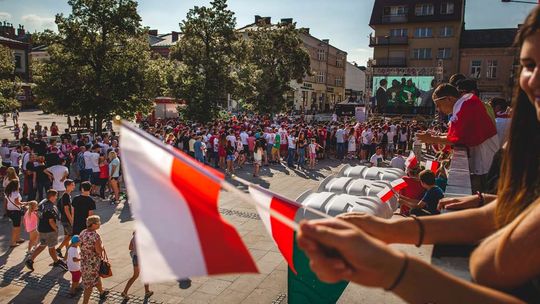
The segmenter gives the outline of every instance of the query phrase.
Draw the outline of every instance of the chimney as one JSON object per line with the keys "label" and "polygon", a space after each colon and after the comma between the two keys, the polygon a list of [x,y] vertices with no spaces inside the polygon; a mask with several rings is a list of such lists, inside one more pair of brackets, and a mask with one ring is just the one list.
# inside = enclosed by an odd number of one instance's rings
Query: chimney
{"label": "chimney", "polygon": [[171,34],[172,36],[172,42],[174,42],[178,41],[179,36],[179,32],[174,31],[173,30]]}
{"label": "chimney", "polygon": [[329,44],[329,39],[322,39],[322,42],[326,43],[324,44]]}
{"label": "chimney", "polygon": [[300,31],[306,34],[310,34],[310,28],[300,28]]}
{"label": "chimney", "polygon": [[263,17],[263,22],[268,25],[271,25],[271,17]]}
{"label": "chimney", "polygon": [[25,36],[25,31],[24,26],[20,25],[19,24],[19,28],[17,30],[17,36],[21,38]]}
{"label": "chimney", "polygon": [[293,22],[293,18],[282,18],[281,21],[282,24],[292,24]]}
{"label": "chimney", "polygon": [[152,29],[148,31],[149,36],[150,35],[157,36],[158,34],[158,30],[156,29]]}
{"label": "chimney", "polygon": [[262,17],[259,15],[255,15],[255,24],[257,24],[261,21]]}

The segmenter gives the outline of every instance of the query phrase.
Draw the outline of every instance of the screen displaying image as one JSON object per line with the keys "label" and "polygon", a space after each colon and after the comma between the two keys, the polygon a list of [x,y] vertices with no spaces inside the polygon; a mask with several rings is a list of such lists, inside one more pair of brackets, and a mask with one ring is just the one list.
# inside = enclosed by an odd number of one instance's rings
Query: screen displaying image
{"label": "screen displaying image", "polygon": [[383,78],[387,80],[386,92],[388,97],[388,105],[396,105],[423,106],[422,99],[426,99],[431,93],[432,87],[431,87],[434,76],[373,76],[373,92],[376,93],[380,86],[380,82]]}

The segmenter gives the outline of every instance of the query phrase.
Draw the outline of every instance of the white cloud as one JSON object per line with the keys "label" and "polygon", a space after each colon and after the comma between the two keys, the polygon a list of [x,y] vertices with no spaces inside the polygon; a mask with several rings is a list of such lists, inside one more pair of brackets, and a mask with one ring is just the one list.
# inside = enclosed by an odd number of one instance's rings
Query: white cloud
{"label": "white cloud", "polygon": [[55,30],[56,29],[55,18],[53,17],[46,17],[40,16],[33,14],[29,14],[21,17],[22,24],[24,24],[25,28],[26,28],[33,31],[36,30],[40,31],[46,29],[51,29]]}
{"label": "white cloud", "polygon": [[12,15],[6,12],[0,12],[0,21],[6,21],[10,20],[12,16],[10,16]]}

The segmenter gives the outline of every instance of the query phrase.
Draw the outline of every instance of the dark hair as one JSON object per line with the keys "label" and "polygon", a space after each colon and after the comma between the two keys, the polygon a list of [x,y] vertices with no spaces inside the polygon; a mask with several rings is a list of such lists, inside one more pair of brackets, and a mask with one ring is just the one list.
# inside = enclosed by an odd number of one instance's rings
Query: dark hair
{"label": "dark hair", "polygon": [[387,80],[385,79],[381,79],[379,83],[382,87],[383,86],[387,84]]}
{"label": "dark hair", "polygon": [[506,99],[499,97],[493,97],[489,102],[493,109],[495,109],[495,107],[501,107],[502,109],[502,111],[504,111],[508,108],[508,104]]}
{"label": "dark hair", "polygon": [[457,84],[459,81],[468,78],[464,75],[459,73],[452,75],[449,80],[449,83],[454,86],[457,86]]}
{"label": "dark hair", "polygon": [[18,191],[19,187],[19,180],[15,179],[11,179],[13,180],[10,180],[6,187],[5,186],[4,192],[6,196],[8,196],[13,192]]}
{"label": "dark hair", "polygon": [[70,179],[66,179],[64,182],[64,187],[68,187],[69,185],[74,184],[74,181]]}
{"label": "dark hair", "polygon": [[[540,123],[536,116],[536,110],[517,80],[512,105],[512,117],[506,150],[504,150],[498,189],[498,198],[495,217],[497,226],[503,227],[512,221],[540,196],[540,160],[539,156],[540,146]],[[521,48],[526,39],[537,32],[540,28],[540,6],[536,6],[528,16],[518,32],[515,42],[516,47]]]}
{"label": "dark hair", "polygon": [[91,183],[87,181],[80,183],[80,190],[83,191],[90,191],[92,187]]}
{"label": "dark hair", "polygon": [[47,191],[46,195],[47,199],[51,199],[50,198],[57,195],[59,193],[56,190],[52,189],[51,189]]}
{"label": "dark hair", "polygon": [[450,96],[452,97],[459,98],[459,93],[457,89],[452,85],[448,83],[444,83],[442,84],[441,84],[434,90],[433,95],[437,97],[437,98]]}
{"label": "dark hair", "polygon": [[403,153],[404,152],[400,149],[398,149],[397,152],[398,155],[402,155]]}
{"label": "dark hair", "polygon": [[477,81],[473,79],[462,79],[457,82],[457,89],[460,91],[470,92],[474,92],[478,91]]}
{"label": "dark hair", "polygon": [[435,174],[430,170],[423,170],[419,175],[420,181],[429,186],[435,185]]}

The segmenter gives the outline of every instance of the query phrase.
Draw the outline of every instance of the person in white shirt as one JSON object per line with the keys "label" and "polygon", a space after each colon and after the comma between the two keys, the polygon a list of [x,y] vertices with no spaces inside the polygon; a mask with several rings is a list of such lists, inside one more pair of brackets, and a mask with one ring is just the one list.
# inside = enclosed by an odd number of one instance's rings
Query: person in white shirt
{"label": "person in white shirt", "polygon": [[384,160],[383,155],[382,156],[383,152],[382,147],[378,146],[376,149],[376,150],[375,154],[372,155],[370,159],[370,164],[371,162],[372,166],[379,167],[381,167]]}
{"label": "person in white shirt", "polygon": [[100,145],[93,145],[92,150],[89,154],[90,168],[92,172],[91,173],[91,178],[92,188],[91,193],[92,193],[97,196],[97,190],[99,186],[100,188],[100,182],[99,173],[100,175],[99,160],[100,155],[99,153],[100,149]]}
{"label": "person in white shirt", "polygon": [[226,138],[231,144],[231,146],[236,147],[236,135],[235,137],[234,132],[232,129],[229,133],[229,134]]}
{"label": "person in white shirt", "polygon": [[288,152],[287,163],[289,167],[294,167],[294,161],[296,149],[296,142],[297,138],[296,138],[295,134],[292,134],[288,135]]}
{"label": "person in white shirt", "polygon": [[2,144],[0,148],[0,155],[2,159],[2,166],[6,167],[10,167],[11,165],[10,153],[9,142],[7,139],[3,139],[2,142]]}
{"label": "person in white shirt", "polygon": [[58,193],[58,198],[62,197],[63,193],[66,189],[64,185],[64,182],[67,178],[69,174],[69,170],[68,169],[65,165],[65,161],[66,160],[62,159],[61,164],[52,166],[46,169],[45,168],[45,173],[49,175],[49,174],[52,175],[53,179],[52,184],[52,189],[56,190]]}
{"label": "person in white shirt", "polygon": [[249,136],[245,130],[242,130],[239,136],[240,136],[240,140],[243,146],[244,152],[246,156],[249,155],[249,151],[248,138]]}
{"label": "person in white shirt", "polygon": [[373,139],[373,135],[370,127],[362,131],[361,136],[362,140],[361,155],[361,160],[366,160],[369,154],[368,154],[371,148],[372,141]]}
{"label": "person in white shirt", "polygon": [[402,150],[398,148],[397,155],[391,160],[390,165],[392,168],[396,168],[401,169],[405,171],[405,160],[403,156],[402,155]]}
{"label": "person in white shirt", "polygon": [[388,142],[387,151],[387,155],[391,157],[394,153],[395,149],[394,139],[395,133],[394,133],[391,131],[387,133]]}
{"label": "person in white shirt", "polygon": [[76,295],[76,291],[79,286],[79,282],[81,277],[81,270],[80,261],[81,261],[79,248],[80,244],[80,239],[78,235],[74,235],[71,239],[71,244],[67,252],[66,262],[68,270],[72,276],[72,284],[70,290],[70,296],[74,297]]}
{"label": "person in white shirt", "polygon": [[14,167],[15,170],[17,174],[19,174],[21,159],[21,147],[19,146],[12,150],[10,154],[10,158],[11,166]]}
{"label": "person in white shirt", "polygon": [[345,131],[342,125],[340,125],[335,134],[337,147],[336,145],[336,157],[341,160],[344,158],[345,150]]}

